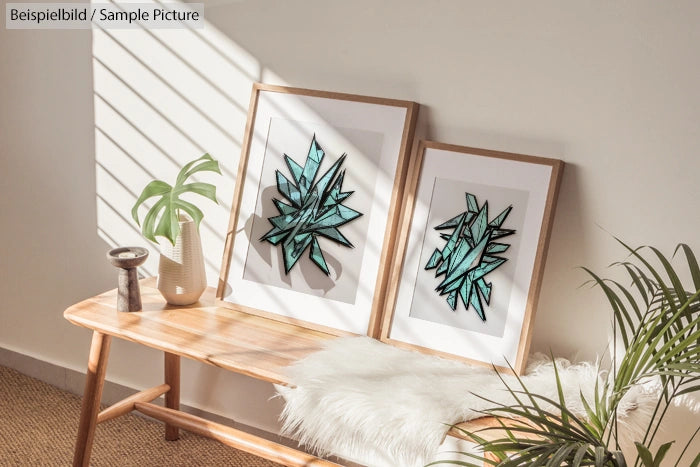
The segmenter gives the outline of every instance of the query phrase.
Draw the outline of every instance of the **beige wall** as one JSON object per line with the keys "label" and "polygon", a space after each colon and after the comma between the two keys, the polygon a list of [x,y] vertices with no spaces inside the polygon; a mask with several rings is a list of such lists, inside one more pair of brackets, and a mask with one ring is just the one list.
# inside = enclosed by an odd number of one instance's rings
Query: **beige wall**
{"label": "beige wall", "polygon": [[[700,171],[700,57],[698,53],[700,4],[692,1],[487,2],[467,1],[256,1],[211,2],[206,11],[208,40],[218,42],[229,61],[241,56],[247,79],[216,81],[221,90],[245,107],[251,79],[305,87],[412,100],[423,104],[419,123],[428,138],[450,143],[559,158],[567,161],[533,336],[533,349],[590,359],[606,351],[610,314],[599,291],[578,287],[586,277],[576,266],[585,265],[602,272],[609,262],[624,258],[611,233],[634,245],[653,244],[669,254],[677,242],[687,242],[700,253],[697,175]],[[0,222],[3,305],[0,309],[0,346],[72,368],[83,369],[89,334],[68,324],[60,317],[65,306],[116,284],[114,273],[102,258],[109,244],[97,235],[95,141],[90,31],[6,31],[0,29],[0,147],[2,188]],[[186,401],[267,429],[274,429],[278,402],[262,410],[273,390],[260,383],[193,364],[186,366]],[[139,387],[155,383],[161,373],[158,354],[119,342],[113,347],[109,379]],[[244,113],[222,111],[216,121],[237,136],[243,132]],[[239,158],[235,138],[221,142],[219,158],[233,171]],[[240,392],[257,394],[253,406],[234,400]],[[221,250],[213,239],[207,255],[218,259]],[[230,193],[233,185],[231,172],[220,191]],[[215,394],[207,389],[214,384],[221,389]],[[206,68],[207,61],[196,63],[196,69]],[[224,207],[213,218],[225,218]]]}

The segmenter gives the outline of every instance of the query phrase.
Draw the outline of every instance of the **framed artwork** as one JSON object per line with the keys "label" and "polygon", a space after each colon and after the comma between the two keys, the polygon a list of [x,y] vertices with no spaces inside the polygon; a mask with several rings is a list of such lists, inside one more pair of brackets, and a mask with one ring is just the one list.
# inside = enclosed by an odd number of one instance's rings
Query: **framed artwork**
{"label": "framed artwork", "polygon": [[388,281],[389,261],[400,216],[397,204],[401,198],[408,167],[408,158],[419,106],[411,102],[285,87],[254,84],[217,294],[219,305],[335,334],[379,334],[379,319]]}
{"label": "framed artwork", "polygon": [[421,141],[417,146],[410,168],[396,256],[392,269],[381,333],[381,340],[393,344],[508,370],[509,363],[519,374],[524,367],[529,346],[530,330],[538,296],[563,162],[559,160]]}

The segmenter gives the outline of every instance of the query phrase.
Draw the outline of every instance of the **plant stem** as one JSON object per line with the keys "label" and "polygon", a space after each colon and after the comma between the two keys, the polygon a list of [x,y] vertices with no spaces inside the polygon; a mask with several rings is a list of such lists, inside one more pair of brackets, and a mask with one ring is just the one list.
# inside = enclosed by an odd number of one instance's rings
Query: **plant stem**
{"label": "plant stem", "polygon": [[[617,321],[615,318],[613,321],[613,333],[614,331],[613,340],[613,374],[616,379],[617,376],[617,359],[616,355],[617,343]],[[615,446],[618,451],[620,449],[618,441],[618,432],[617,409],[618,403],[615,403],[613,414],[613,426],[614,432]],[[607,447],[609,444],[609,436],[606,445]]]}
{"label": "plant stem", "polygon": [[[667,411],[671,401],[674,399],[682,381],[683,380],[679,380],[674,384],[673,390],[669,399],[665,403],[663,410],[658,419],[655,427],[653,432],[647,441],[646,435],[644,441],[646,444],[651,444],[660,427],[662,419],[663,419]],[[651,422],[649,427],[651,429]],[[660,396],[659,403],[661,400]],[[652,422],[654,419],[652,417]]]}

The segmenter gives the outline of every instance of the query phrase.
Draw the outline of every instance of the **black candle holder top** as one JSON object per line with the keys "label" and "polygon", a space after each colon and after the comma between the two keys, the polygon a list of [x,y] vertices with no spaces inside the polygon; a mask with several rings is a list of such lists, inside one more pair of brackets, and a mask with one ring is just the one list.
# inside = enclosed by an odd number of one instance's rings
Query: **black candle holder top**
{"label": "black candle holder top", "polygon": [[147,249],[140,247],[121,247],[110,250],[106,255],[111,264],[119,269],[118,293],[117,304],[118,311],[126,312],[139,311],[142,309],[138,277],[136,268],[145,262],[149,254]]}

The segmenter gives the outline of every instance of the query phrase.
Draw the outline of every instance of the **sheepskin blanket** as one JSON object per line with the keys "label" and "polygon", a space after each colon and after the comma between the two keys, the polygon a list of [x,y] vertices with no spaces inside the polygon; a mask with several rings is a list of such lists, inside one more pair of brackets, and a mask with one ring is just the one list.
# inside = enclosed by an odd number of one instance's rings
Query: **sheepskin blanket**
{"label": "sheepskin blanket", "polygon": [[[351,337],[331,340],[326,348],[289,367],[288,374],[295,387],[276,386],[286,403],[282,414],[283,432],[321,455],[332,454],[368,465],[407,466],[422,465],[434,458],[451,425],[483,416],[480,411],[494,406],[478,396],[506,404],[514,402],[494,370],[464,364],[397,348],[366,337]],[[595,382],[600,376],[593,364],[571,364],[565,360],[556,360],[567,405],[574,413],[586,415],[580,399],[581,392],[592,402]],[[530,391],[558,401],[552,362],[533,357],[523,380]],[[619,411],[622,421],[634,429],[633,413],[643,418],[650,413],[654,400],[641,391],[631,391],[622,403]],[[517,381],[511,376],[504,376],[513,389],[520,389]]]}

